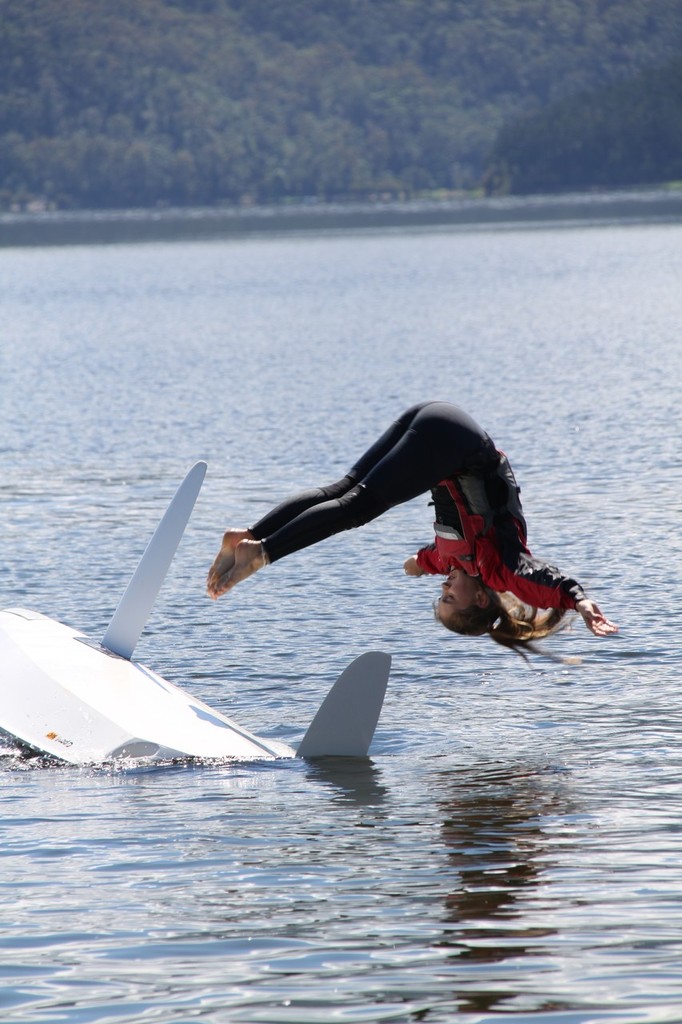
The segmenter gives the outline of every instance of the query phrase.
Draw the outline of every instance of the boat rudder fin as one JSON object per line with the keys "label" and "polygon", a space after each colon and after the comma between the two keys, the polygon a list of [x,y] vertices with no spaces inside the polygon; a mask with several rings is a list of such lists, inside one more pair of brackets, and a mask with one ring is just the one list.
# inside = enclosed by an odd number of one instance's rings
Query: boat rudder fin
{"label": "boat rudder fin", "polygon": [[130,659],[148,618],[189,519],[204,479],[207,467],[207,462],[199,461],[193,465],[180,485],[150,540],[116,609],[102,640],[102,646],[121,657]]}
{"label": "boat rudder fin", "polygon": [[296,752],[296,757],[311,758],[329,756],[367,757],[382,707],[390,673],[391,655],[378,651],[370,651],[358,657],[343,671],[330,690],[312,721]]}

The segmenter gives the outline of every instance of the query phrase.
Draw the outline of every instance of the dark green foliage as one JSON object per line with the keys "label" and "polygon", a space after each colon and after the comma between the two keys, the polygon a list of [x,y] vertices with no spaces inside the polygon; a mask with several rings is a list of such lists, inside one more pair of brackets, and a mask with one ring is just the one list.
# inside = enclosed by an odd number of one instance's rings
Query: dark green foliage
{"label": "dark green foliage", "polygon": [[681,55],[659,70],[644,72],[635,78],[593,93],[585,93],[553,105],[536,115],[512,122],[500,132],[488,170],[489,190],[522,193],[545,192],[599,186],[620,186],[682,180],[682,59]]}
{"label": "dark green foliage", "polygon": [[[632,78],[644,69],[661,67],[682,49],[682,11],[677,0],[117,0],[0,0],[0,206],[37,199],[65,207],[112,207],[278,200],[288,197],[349,197],[477,187],[500,128],[568,97]],[[511,160],[504,133],[496,150],[496,170]],[[613,136],[609,160],[616,166],[619,141]],[[652,142],[649,160],[656,171],[658,157]],[[581,124],[568,120],[568,131],[579,132]]]}

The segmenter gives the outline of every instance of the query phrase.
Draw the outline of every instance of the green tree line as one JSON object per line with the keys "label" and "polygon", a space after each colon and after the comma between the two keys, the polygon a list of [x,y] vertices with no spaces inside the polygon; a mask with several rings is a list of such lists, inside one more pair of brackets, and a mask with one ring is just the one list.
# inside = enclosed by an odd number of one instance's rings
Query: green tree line
{"label": "green tree line", "polygon": [[682,50],[682,9],[676,0],[140,0],[0,0],[0,208],[37,200],[65,208],[117,208],[135,206],[209,204],[310,197],[331,198],[478,188],[486,181],[513,187],[506,130],[529,131],[525,118],[582,94],[627,82],[647,69],[660,69]]}
{"label": "green tree line", "polygon": [[533,193],[604,186],[611,187],[666,181],[682,181],[682,59],[682,54],[663,68],[645,72],[633,79],[592,93],[584,93],[552,105],[537,114],[512,121],[500,130],[487,172],[487,190],[498,192]]}

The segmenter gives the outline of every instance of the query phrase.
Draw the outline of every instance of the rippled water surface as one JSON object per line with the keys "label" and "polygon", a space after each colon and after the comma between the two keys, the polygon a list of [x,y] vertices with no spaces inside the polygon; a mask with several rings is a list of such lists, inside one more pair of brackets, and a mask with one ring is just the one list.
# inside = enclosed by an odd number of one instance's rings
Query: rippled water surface
{"label": "rippled water surface", "polygon": [[[151,533],[186,469],[198,457],[209,461],[208,479],[135,656],[257,733],[296,744],[334,678],[355,655],[377,647],[394,655],[389,691],[368,761],[206,763],[82,769],[47,767],[22,759],[8,740],[0,758],[0,1019],[4,1022],[302,1024],[519,1020],[550,1023],[682,1021],[682,721],[680,608],[682,226],[615,226],[290,235],[210,242],[0,250],[0,605],[31,607],[100,637]],[[214,604],[202,586],[225,525],[247,525],[285,493],[336,478],[405,406],[426,398],[447,398],[466,406],[509,454],[522,486],[532,549],[578,577],[623,631],[601,642],[577,626],[547,642],[553,652],[582,658],[580,666],[537,659],[530,664],[487,643],[438,631],[431,617],[434,580],[403,577],[402,560],[429,538],[431,515],[425,498],[272,567]]]}

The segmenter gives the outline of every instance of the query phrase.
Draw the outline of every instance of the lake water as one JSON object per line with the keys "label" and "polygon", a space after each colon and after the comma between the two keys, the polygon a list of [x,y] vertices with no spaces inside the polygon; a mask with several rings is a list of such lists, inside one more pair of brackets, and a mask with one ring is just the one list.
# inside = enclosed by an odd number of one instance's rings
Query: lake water
{"label": "lake water", "polygon": [[[258,734],[296,744],[332,681],[352,658],[370,648],[391,652],[394,669],[369,761],[180,764],[82,769],[47,767],[22,759],[8,742],[0,759],[0,1020],[86,1024],[289,1024],[530,1021],[545,1024],[682,1022],[682,641],[679,631],[681,544],[682,227],[679,223],[287,234],[195,242],[0,250],[0,606],[31,607],[100,637],[149,537],[189,464],[204,457],[210,468],[195,510],[135,656]],[[555,654],[582,657],[580,666],[519,658],[481,639],[458,638],[436,627],[430,610],[437,582],[403,577],[402,560],[430,538],[431,513],[424,498],[269,568],[215,604],[205,596],[204,579],[226,525],[247,525],[284,494],[338,477],[404,407],[430,397],[465,405],[508,453],[521,483],[532,550],[577,576],[622,632],[600,641],[579,625],[545,643]]]}

